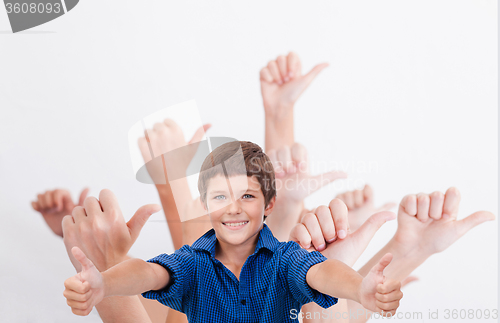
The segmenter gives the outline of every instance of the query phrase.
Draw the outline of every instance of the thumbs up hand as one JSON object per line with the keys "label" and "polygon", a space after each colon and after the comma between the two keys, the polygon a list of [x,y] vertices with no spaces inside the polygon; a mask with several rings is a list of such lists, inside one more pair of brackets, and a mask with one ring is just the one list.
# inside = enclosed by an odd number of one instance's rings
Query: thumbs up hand
{"label": "thumbs up hand", "polygon": [[273,212],[273,216],[266,219],[266,223],[273,228],[273,234],[278,240],[285,241],[293,227],[299,222],[301,213],[304,209],[303,204],[304,199],[314,192],[336,180],[346,178],[347,174],[341,171],[330,171],[317,175],[312,175],[309,173],[307,152],[304,146],[298,143],[294,143],[290,146],[285,145],[276,150],[272,149],[267,153],[272,163],[275,173],[275,184],[278,197]]}
{"label": "thumbs up hand", "polygon": [[320,252],[329,259],[336,259],[341,261],[352,267],[356,261],[366,248],[373,237],[380,227],[386,222],[396,218],[395,214],[388,211],[384,211],[373,214],[357,231],[351,233],[350,226],[347,220],[348,216],[348,211],[346,205],[340,199],[336,198],[331,201],[328,207],[324,206],[319,206],[314,212],[310,212],[304,215],[299,223],[290,231],[289,241],[295,241],[309,251],[315,250]]}
{"label": "thumbs up hand", "polygon": [[307,74],[303,75],[300,60],[296,53],[291,52],[286,56],[278,56],[276,60],[270,61],[267,66],[261,69],[260,74],[261,90],[266,114],[276,117],[280,117],[293,107],[295,103],[300,96],[322,70],[328,66],[328,63],[322,63],[315,66]]}
{"label": "thumbs up hand", "polygon": [[434,192],[430,194],[407,195],[402,200],[399,206],[398,217],[398,228],[393,239],[397,243],[399,247],[405,249],[401,252],[417,252],[426,256],[443,251],[451,245],[463,235],[476,226],[487,221],[491,221],[496,218],[491,212],[483,211],[476,212],[461,220],[457,220],[460,200],[460,193],[457,188],[451,187],[444,194],[440,192]]}
{"label": "thumbs up hand", "polygon": [[94,197],[87,197],[82,206],[78,206],[74,208],[72,214],[64,217],[62,223],[64,238],[64,242],[71,261],[77,271],[81,271],[81,262],[77,261],[71,251],[73,247],[78,246],[83,252],[95,265],[99,271],[103,271],[125,260],[128,252],[135,241],[146,222],[152,214],[161,210],[160,206],[155,204],[151,204],[140,207],[126,224],[115,195],[109,190],[103,189],[99,195],[99,200]]}
{"label": "thumbs up hand", "polygon": [[305,147],[299,143],[295,143],[290,146],[284,146],[278,149],[269,150],[267,153],[274,167],[276,180],[276,186],[278,193],[279,201],[296,202],[301,202],[308,196],[316,191],[338,179],[345,179],[348,175],[341,171],[330,171],[317,175],[311,175],[309,171],[307,151]]}
{"label": "thumbs up hand", "polygon": [[[151,129],[146,129],[144,137],[138,138],[138,144],[149,174],[155,184],[168,184],[168,180],[185,177],[187,168],[194,156],[206,132],[211,126],[211,124],[206,124],[198,128],[189,142],[186,142],[182,128],[174,120],[166,118],[163,122],[155,123]],[[168,153],[175,150],[175,154],[172,156]]]}
{"label": "thumbs up hand", "polygon": [[[71,213],[75,205],[72,199],[69,191],[62,189],[57,189],[53,190],[49,190],[37,196],[37,200],[32,202],[33,209],[41,213],[46,223],[55,234],[61,237],[63,236],[62,223],[63,217]],[[85,199],[90,189],[84,188],[80,195],[78,205],[82,206]]]}
{"label": "thumbs up hand", "polygon": [[88,315],[92,311],[93,307],[99,303],[104,297],[105,293],[103,279],[101,274],[94,265],[78,247],[73,247],[71,251],[75,259],[80,264],[81,270],[79,273],[65,281],[65,289],[63,293],[67,300],[67,304],[71,307],[73,313],[77,315],[84,316]]}
{"label": "thumbs up hand", "polygon": [[387,317],[392,317],[396,312],[403,294],[401,291],[401,283],[398,281],[390,279],[386,279],[384,275],[384,269],[388,266],[392,259],[392,255],[389,253],[384,255],[380,261],[376,264],[364,278],[362,281],[359,293],[360,302],[365,308]]}
{"label": "thumbs up hand", "polygon": [[398,205],[394,203],[387,203],[379,207],[375,207],[372,187],[366,184],[362,190],[347,191],[347,192],[337,195],[337,198],[343,201],[346,205],[348,209],[348,213],[350,229],[354,232],[364,224],[370,216],[376,213],[384,211],[388,211]]}

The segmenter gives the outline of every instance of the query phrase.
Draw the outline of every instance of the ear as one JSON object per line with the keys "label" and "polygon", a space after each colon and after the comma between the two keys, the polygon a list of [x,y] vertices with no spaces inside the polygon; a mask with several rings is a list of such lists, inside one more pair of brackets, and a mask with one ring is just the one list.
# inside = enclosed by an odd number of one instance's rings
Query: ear
{"label": "ear", "polygon": [[276,196],[274,196],[269,202],[265,210],[264,215],[267,216],[271,213],[274,207],[276,199]]}

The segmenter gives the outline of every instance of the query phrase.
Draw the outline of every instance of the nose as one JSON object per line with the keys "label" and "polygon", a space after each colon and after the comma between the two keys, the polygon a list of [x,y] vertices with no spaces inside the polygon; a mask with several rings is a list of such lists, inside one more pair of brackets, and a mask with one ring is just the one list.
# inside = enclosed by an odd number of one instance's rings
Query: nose
{"label": "nose", "polygon": [[238,214],[242,212],[241,205],[240,206],[241,200],[241,199],[234,200],[236,199],[232,198],[231,201],[231,202],[227,207],[227,208],[226,212],[229,214]]}

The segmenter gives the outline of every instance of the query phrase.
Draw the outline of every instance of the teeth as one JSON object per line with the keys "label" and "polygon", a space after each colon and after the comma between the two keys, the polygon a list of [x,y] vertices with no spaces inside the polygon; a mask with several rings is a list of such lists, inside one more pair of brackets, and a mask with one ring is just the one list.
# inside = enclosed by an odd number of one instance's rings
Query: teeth
{"label": "teeth", "polygon": [[229,226],[234,226],[232,227],[243,225],[249,222],[247,221],[243,222],[233,223],[223,223],[224,225]]}

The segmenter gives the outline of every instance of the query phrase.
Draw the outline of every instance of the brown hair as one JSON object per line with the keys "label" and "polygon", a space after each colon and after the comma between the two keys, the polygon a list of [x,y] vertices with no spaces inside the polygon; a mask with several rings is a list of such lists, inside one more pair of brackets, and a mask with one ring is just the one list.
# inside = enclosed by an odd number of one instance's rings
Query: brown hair
{"label": "brown hair", "polygon": [[[206,205],[206,197],[209,180],[214,177],[220,175],[227,177],[238,175],[256,176],[264,196],[266,209],[273,196],[276,196],[275,177],[274,169],[269,158],[257,144],[247,141],[232,141],[224,144],[213,150],[205,159],[201,167],[198,183],[198,187],[201,201]],[[244,169],[240,160],[244,160]],[[220,164],[223,167],[214,167]]]}

